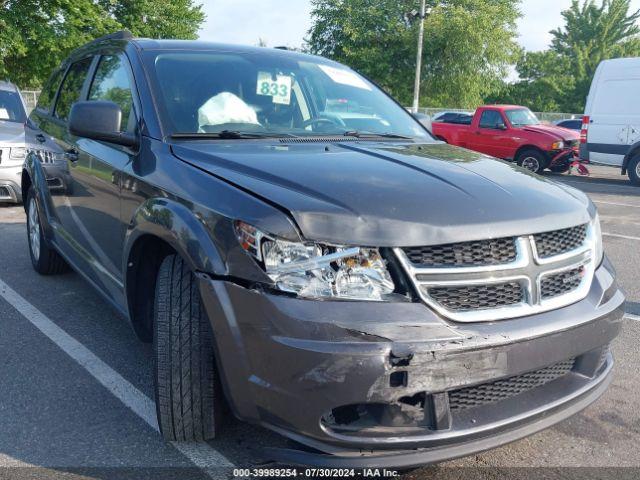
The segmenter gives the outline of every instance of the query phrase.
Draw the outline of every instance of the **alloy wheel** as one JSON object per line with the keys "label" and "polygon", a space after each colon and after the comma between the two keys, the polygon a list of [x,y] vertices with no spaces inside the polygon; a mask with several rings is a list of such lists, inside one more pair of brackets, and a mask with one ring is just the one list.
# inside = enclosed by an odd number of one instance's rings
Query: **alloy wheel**
{"label": "alloy wheel", "polygon": [[35,199],[32,197],[29,202],[28,215],[29,222],[28,223],[30,249],[34,259],[38,261],[40,253],[40,229],[38,213]]}
{"label": "alloy wheel", "polygon": [[539,169],[540,165],[538,159],[534,157],[530,156],[527,157],[522,160],[522,167],[533,172],[537,172]]}

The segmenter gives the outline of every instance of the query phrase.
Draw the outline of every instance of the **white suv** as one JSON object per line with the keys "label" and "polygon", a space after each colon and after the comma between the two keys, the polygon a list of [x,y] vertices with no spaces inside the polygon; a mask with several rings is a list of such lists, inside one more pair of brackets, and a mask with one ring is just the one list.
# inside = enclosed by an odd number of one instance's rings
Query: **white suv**
{"label": "white suv", "polygon": [[21,173],[26,151],[25,144],[25,123],[27,119],[25,105],[19,91],[15,85],[5,81],[0,81],[0,202],[20,203],[22,199],[21,188]]}

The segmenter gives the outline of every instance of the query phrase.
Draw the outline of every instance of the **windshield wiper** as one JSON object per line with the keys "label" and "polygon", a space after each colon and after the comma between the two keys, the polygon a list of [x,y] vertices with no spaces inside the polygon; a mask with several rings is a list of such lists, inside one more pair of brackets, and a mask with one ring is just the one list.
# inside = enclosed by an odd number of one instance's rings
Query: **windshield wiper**
{"label": "windshield wiper", "polygon": [[383,133],[363,132],[355,130],[351,131],[346,131],[343,135],[347,137],[352,137],[368,139],[375,138],[387,138],[394,139],[413,140],[413,138],[408,136],[401,135],[390,133]]}
{"label": "windshield wiper", "polygon": [[249,139],[272,138],[286,138],[297,137],[296,135],[285,133],[248,132],[245,132],[233,130],[224,130],[220,132],[203,132],[181,133],[173,133],[170,138],[185,139]]}

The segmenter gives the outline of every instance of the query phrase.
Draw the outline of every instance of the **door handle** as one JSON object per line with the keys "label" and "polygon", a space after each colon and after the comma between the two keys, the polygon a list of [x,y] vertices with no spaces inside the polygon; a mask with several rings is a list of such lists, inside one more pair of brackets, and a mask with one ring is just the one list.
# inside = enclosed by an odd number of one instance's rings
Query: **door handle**
{"label": "door handle", "polygon": [[46,141],[46,137],[42,134],[40,133],[35,136],[36,140],[40,143],[45,143]]}
{"label": "door handle", "polygon": [[79,154],[78,150],[74,148],[69,148],[71,149],[66,150],[64,154],[65,158],[72,162],[73,163],[77,162],[79,158]]}

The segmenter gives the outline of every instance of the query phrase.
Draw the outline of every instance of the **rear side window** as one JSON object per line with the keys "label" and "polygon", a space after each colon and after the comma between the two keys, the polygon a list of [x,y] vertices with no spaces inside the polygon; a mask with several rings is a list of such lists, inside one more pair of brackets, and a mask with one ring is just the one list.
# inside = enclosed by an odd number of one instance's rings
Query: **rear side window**
{"label": "rear side window", "polygon": [[480,125],[479,123],[480,128],[494,129],[499,126],[504,124],[501,114],[497,111],[493,110],[485,110],[482,114],[480,121]]}
{"label": "rear side window", "polygon": [[50,78],[38,98],[36,109],[48,114],[51,110],[52,104],[53,102],[62,78],[63,70],[57,70]]}
{"label": "rear side window", "polygon": [[71,65],[63,82],[58,98],[55,109],[55,117],[67,121],[72,105],[80,99],[82,88],[90,67],[92,60],[90,56]]}
{"label": "rear side window", "polygon": [[128,70],[123,57],[115,55],[106,55],[101,58],[92,83],[89,94],[89,100],[104,100],[114,102],[121,108],[122,114],[120,129],[121,132],[132,132],[135,128],[135,118],[132,107],[133,103],[131,83]]}

